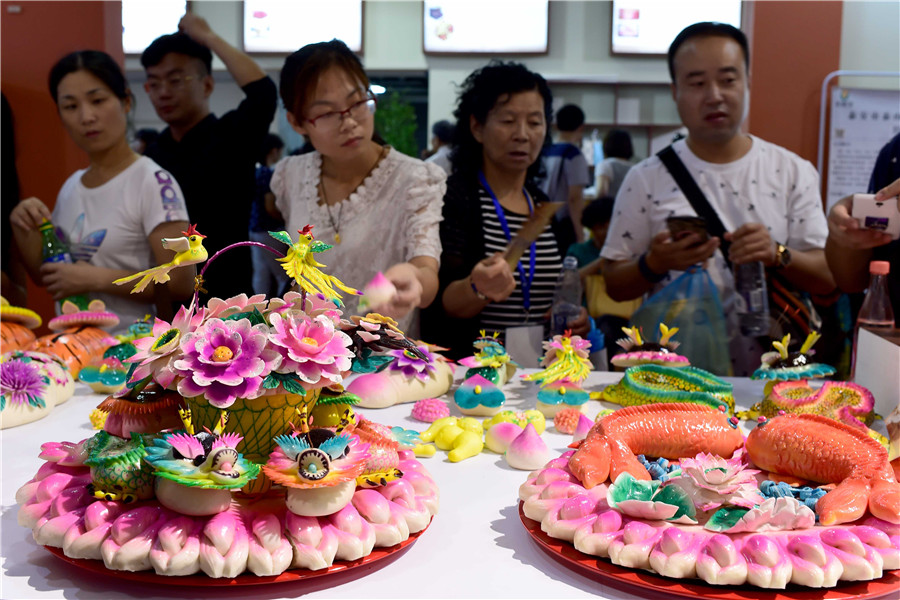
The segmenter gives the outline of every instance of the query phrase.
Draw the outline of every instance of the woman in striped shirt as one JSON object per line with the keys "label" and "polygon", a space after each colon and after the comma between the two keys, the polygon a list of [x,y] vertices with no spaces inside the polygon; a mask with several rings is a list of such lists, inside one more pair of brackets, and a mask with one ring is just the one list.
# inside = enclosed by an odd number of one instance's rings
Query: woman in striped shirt
{"label": "woman in striped shirt", "polygon": [[[426,339],[450,347],[450,356],[463,356],[471,353],[471,345],[481,329],[505,334],[511,328],[534,326],[546,327],[555,286],[562,264],[555,236],[549,225],[513,267],[507,264],[502,253],[538,204],[548,200],[533,182],[539,170],[541,150],[549,143],[548,129],[552,116],[552,96],[544,78],[518,63],[493,61],[472,73],[463,84],[455,115],[457,122],[452,158],[453,172],[448,180],[440,231],[443,250],[440,269],[438,299],[425,316]],[[574,331],[584,333],[589,329],[585,311],[572,325]]]}

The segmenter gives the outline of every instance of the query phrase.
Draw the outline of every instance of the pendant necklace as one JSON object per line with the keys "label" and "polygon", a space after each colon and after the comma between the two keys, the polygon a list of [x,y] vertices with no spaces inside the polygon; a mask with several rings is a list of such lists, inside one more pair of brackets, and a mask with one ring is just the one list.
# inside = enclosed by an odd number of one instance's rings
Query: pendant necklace
{"label": "pendant necklace", "polygon": [[326,198],[324,186],[320,177],[319,187],[319,191],[331,225],[335,231],[334,240],[335,244],[339,245],[341,242],[340,230],[339,232],[344,202],[340,202],[340,206],[338,212],[337,222],[336,223]]}
{"label": "pendant necklace", "polygon": [[[327,200],[323,179],[320,166],[320,176],[318,188],[319,193],[331,225],[335,232],[334,239],[335,244],[339,245],[341,241],[340,229],[342,217],[343,207],[346,199],[341,201],[336,220],[333,215]],[[378,158],[354,190],[348,196],[348,197],[357,191],[362,184],[372,173],[389,151],[389,146],[384,146],[380,152]]]}

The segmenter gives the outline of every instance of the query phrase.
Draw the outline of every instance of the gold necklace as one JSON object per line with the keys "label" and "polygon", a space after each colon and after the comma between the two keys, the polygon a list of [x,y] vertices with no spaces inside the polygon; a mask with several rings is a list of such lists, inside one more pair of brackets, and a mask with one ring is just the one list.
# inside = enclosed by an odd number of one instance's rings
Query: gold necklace
{"label": "gold necklace", "polygon": [[[319,193],[327,213],[330,223],[335,231],[334,240],[335,244],[339,245],[341,243],[340,228],[342,217],[342,213],[345,199],[340,201],[340,207],[338,211],[337,221],[335,221],[327,199],[323,179],[322,168],[320,165],[320,176],[318,188]],[[348,196],[348,197],[357,191],[362,184],[376,168],[387,154],[389,150],[389,146],[384,146],[380,152],[375,162],[353,191]]]}

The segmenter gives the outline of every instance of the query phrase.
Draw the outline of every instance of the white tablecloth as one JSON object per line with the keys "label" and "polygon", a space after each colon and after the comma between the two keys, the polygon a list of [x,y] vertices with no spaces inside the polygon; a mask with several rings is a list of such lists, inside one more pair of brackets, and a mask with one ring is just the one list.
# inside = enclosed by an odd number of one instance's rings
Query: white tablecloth
{"label": "white tablecloth", "polygon": [[[17,525],[15,491],[33,476],[42,463],[37,454],[44,441],[76,441],[92,435],[87,413],[103,399],[79,383],[77,396],[55,409],[46,419],[0,432],[2,459],[2,577],[0,589],[1,598],[139,598],[146,600],[161,598],[294,598],[307,594],[317,598],[573,598],[596,597],[623,599],[635,597],[569,570],[542,552],[523,527],[517,512],[517,490],[528,474],[508,467],[502,457],[487,451],[459,463],[450,463],[445,452],[439,450],[433,458],[420,459],[440,486],[441,507],[428,530],[398,560],[353,581],[334,585],[328,577],[304,582],[233,588],[191,588],[167,585],[138,584],[112,576],[95,575],[64,562],[36,544],[30,530]],[[383,409],[360,409],[363,415],[383,423],[423,431],[426,425],[410,418],[411,403]],[[535,407],[537,386],[519,380],[507,384],[508,407],[517,411]],[[761,399],[762,383],[734,378],[736,402],[744,408]],[[551,422],[543,436],[554,456],[564,451],[572,437],[556,433]],[[585,387],[592,392],[619,379],[622,374],[593,372]],[[591,418],[602,408],[600,402],[590,401],[584,412]]]}

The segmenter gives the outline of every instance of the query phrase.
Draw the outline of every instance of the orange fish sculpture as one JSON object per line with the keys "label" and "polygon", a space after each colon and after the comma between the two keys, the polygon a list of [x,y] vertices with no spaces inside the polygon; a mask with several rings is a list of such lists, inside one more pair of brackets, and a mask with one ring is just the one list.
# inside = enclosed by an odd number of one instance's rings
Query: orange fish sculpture
{"label": "orange fish sculpture", "polygon": [[836,487],[816,502],[816,510],[821,524],[827,526],[856,521],[863,516],[867,508],[876,517],[892,523],[900,523],[900,485],[888,460],[888,454],[884,447],[860,430],[831,419],[817,415],[794,415],[786,414],[774,418],[755,428],[747,437],[746,448],[751,462],[759,468],[775,473],[793,476],[822,484],[837,483]]}
{"label": "orange fish sculpture", "polygon": [[651,476],[636,458],[636,454],[673,459],[692,457],[703,452],[721,456],[731,456],[743,443],[743,438],[734,421],[730,421],[722,411],[707,406],[681,403],[662,403],[622,408],[605,417],[594,425],[583,442],[569,460],[569,470],[589,489],[609,479],[613,481],[625,471],[640,480],[650,480]]}

